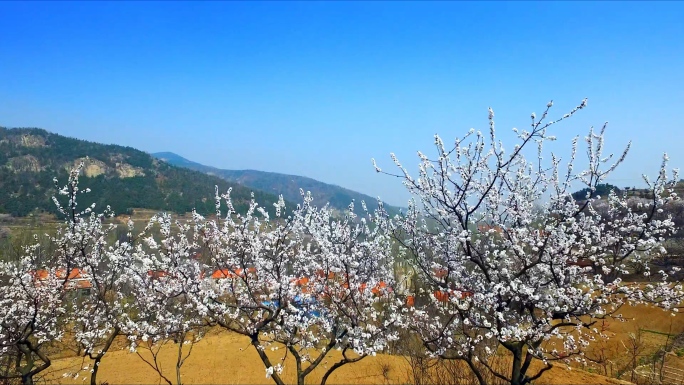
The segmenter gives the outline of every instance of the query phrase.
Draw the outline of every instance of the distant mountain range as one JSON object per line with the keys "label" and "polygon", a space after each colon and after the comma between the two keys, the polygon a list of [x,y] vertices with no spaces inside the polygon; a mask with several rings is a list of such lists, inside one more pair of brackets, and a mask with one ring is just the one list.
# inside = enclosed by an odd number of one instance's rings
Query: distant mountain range
{"label": "distant mountain range", "polygon": [[[377,198],[338,186],[325,183],[308,177],[253,170],[237,170],[221,169],[194,162],[172,152],[158,152],[151,155],[174,166],[182,167],[202,172],[219,177],[232,182],[240,184],[253,189],[276,195],[282,194],[285,199],[294,202],[301,201],[300,189],[311,192],[314,199],[314,204],[321,206],[328,203],[337,210],[345,210],[354,199],[356,212],[361,211],[361,200],[366,203],[368,210],[374,210],[377,206]],[[384,204],[385,209],[391,214],[399,213],[400,208]]]}
{"label": "distant mountain range", "polygon": [[[252,170],[232,170],[215,168],[191,161],[171,152],[148,153],[129,147],[102,144],[66,137],[36,128],[0,128],[0,212],[22,217],[34,211],[57,213],[51,198],[57,192],[52,178],[57,178],[60,186],[66,183],[70,170],[81,162],[85,163],[81,185],[83,189],[90,188],[92,192],[81,197],[79,203],[82,208],[95,203],[101,208],[109,204],[116,214],[131,213],[134,208],[185,213],[195,209],[203,215],[215,213],[214,191],[216,185],[222,193],[232,187],[233,204],[238,211],[244,212],[248,206],[252,191],[260,205],[272,213],[278,194],[283,194],[289,208],[301,201],[300,190],[311,191],[316,205],[321,206],[327,203],[339,211],[344,211],[353,200],[358,214],[361,210],[361,201],[365,201],[369,210],[377,208],[377,198],[338,186],[321,182],[307,177]],[[620,193],[620,189],[610,185],[600,185],[595,193],[605,197],[611,188]],[[628,195],[647,197],[646,190],[625,188]],[[581,190],[572,195],[578,200],[585,199],[587,191]],[[397,214],[401,208],[384,205],[390,214]],[[684,194],[684,182],[677,185],[678,194]]]}
{"label": "distant mountain range", "polygon": [[[91,192],[79,197],[79,206],[84,208],[95,202],[101,211],[108,204],[116,214],[132,213],[135,208],[185,213],[195,210],[204,215],[215,213],[214,190],[217,185],[222,193],[232,188],[231,196],[236,210],[243,212],[247,210],[252,192],[260,205],[272,213],[279,193],[283,195],[289,208],[301,201],[299,188],[312,192],[315,204],[321,206],[328,202],[333,208],[344,211],[354,199],[357,213],[361,211],[361,201],[365,201],[370,211],[377,207],[377,199],[357,192],[304,177],[251,170],[224,170],[195,163],[172,153],[151,154],[129,147],[102,144],[67,137],[36,128],[0,128],[0,213],[24,216],[36,211],[56,214],[57,210],[51,198],[56,194],[55,177],[61,187],[67,182],[69,171],[83,161],[81,189],[90,188]],[[392,215],[400,209],[390,206],[385,206]]]}
{"label": "distant mountain range", "polygon": [[[0,127],[0,213],[8,213],[17,216],[24,216],[36,210],[45,212],[56,213],[56,208],[51,199],[56,190],[53,178],[57,178],[60,186],[66,184],[70,170],[81,162],[85,161],[81,189],[90,188],[92,192],[80,197],[79,206],[84,208],[95,202],[100,210],[109,204],[116,214],[129,213],[135,208],[139,208],[180,213],[190,212],[195,207],[200,214],[210,214],[215,212],[214,190],[217,185],[222,193],[232,187],[231,195],[236,210],[244,212],[248,206],[252,189],[224,179],[159,161],[148,153],[128,147],[95,143],[67,137],[34,128],[17,128],[11,129]],[[255,199],[268,211],[273,211],[273,204],[278,199],[276,195],[255,190]]]}

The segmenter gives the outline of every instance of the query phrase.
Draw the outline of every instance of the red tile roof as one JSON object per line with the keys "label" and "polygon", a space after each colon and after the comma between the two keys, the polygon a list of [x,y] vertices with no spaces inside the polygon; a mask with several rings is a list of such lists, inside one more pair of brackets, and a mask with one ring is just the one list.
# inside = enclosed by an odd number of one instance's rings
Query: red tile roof
{"label": "red tile roof", "polygon": [[[66,269],[62,268],[56,270],[54,274],[57,279],[62,280],[66,280],[69,284],[68,289],[87,289],[93,287],[91,280],[87,273],[83,270],[79,268],[72,268],[67,275]],[[30,272],[38,282],[47,280],[50,275],[49,271],[44,269],[41,269]]]}

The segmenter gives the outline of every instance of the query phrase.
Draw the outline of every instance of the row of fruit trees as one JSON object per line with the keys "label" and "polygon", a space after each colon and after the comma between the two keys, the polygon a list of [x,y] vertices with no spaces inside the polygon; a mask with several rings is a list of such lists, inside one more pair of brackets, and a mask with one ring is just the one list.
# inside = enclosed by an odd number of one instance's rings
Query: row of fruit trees
{"label": "row of fruit trees", "polygon": [[[676,228],[661,208],[678,197],[671,191],[678,176],[667,177],[667,156],[654,179],[644,178],[653,198],[632,202],[618,194],[575,201],[570,192],[583,187],[593,188],[604,181],[626,157],[627,150],[617,158],[604,154],[604,128],[586,135],[586,167],[579,172],[574,166],[580,138],[575,138],[566,159],[545,150],[551,127],[586,107],[586,100],[567,114],[549,121],[550,102],[539,119],[533,113],[529,129],[514,129],[515,143],[506,149],[496,135],[493,111],[489,109],[489,127],[483,132],[472,130],[449,145],[436,135],[432,157],[419,152],[418,175],[413,175],[392,155],[398,173],[377,172],[400,179],[413,197],[406,212],[391,218],[380,203],[378,210],[356,215],[353,202],[345,215],[338,215],[328,206],[316,207],[306,191],[297,207],[288,207],[281,197],[272,216],[254,200],[246,213],[235,212],[229,192],[215,192],[216,216],[204,217],[194,212],[190,220],[178,221],[168,214],[155,215],[144,229],[137,232],[131,222],[125,238],[110,242],[117,225],[106,219],[115,215],[107,209],[78,206],[78,197],[89,190],[80,188],[78,167],[55,199],[65,222],[52,240],[56,251],[46,256],[38,244],[26,247],[20,260],[0,264],[0,379],[28,384],[52,365],[52,342],[71,338],[92,363],[88,368],[91,384],[97,384],[98,367],[117,338],[126,337],[130,351],[137,352],[144,346],[170,340],[191,344],[208,328],[223,329],[246,336],[264,364],[267,377],[282,385],[285,356],[294,357],[297,384],[302,384],[332,350],[339,350],[339,361],[325,367],[321,383],[340,367],[383,352],[393,353],[391,346],[407,333],[419,340],[426,355],[461,362],[481,385],[492,378],[515,385],[532,383],[555,364],[584,360],[583,352],[593,340],[608,337],[594,326],[599,319],[618,318],[621,305],[648,304],[675,312],[683,294],[681,285],[671,279],[671,271],[651,272],[649,261],[665,252],[661,244]],[[635,284],[621,280],[636,261],[649,281]],[[188,352],[179,349],[176,382],[180,383],[180,370]],[[492,361],[503,354],[510,359],[503,368]],[[282,360],[265,353],[281,348]]]}

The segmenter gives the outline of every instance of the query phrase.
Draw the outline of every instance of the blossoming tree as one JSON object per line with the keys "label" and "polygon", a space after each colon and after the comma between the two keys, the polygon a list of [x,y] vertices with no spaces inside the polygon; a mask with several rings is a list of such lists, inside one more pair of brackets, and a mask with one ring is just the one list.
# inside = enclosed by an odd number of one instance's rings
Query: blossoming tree
{"label": "blossoming tree", "polygon": [[58,276],[54,261],[41,261],[41,269],[35,268],[38,264],[37,253],[34,252],[37,247],[28,247],[18,263],[0,262],[0,321],[0,353],[6,366],[0,376],[4,380],[20,379],[22,384],[32,384],[35,376],[49,367],[51,362],[48,346],[50,342],[60,338],[64,334],[60,324],[66,313],[64,279]]}
{"label": "blossoming tree", "polygon": [[22,257],[16,262],[0,262],[0,347],[3,356],[14,358],[14,363],[10,365],[0,378],[9,379],[20,378],[23,385],[33,383],[34,377],[51,366],[50,344],[62,338],[71,317],[78,308],[74,303],[79,287],[76,278],[85,273],[80,268],[84,256],[99,233],[101,216],[93,214],[93,206],[80,210],[77,205],[77,196],[89,190],[79,190],[78,177],[81,166],[71,171],[67,185],[58,189],[59,196],[68,200],[65,205],[58,198],[52,198],[65,221],[51,241],[54,245],[55,252],[48,254],[41,252],[41,245],[37,243],[24,249]]}
{"label": "blossoming tree", "polygon": [[[319,366],[323,366],[322,384],[341,366],[355,362],[384,349],[395,336],[390,328],[399,322],[398,304],[393,300],[391,289],[389,243],[386,228],[377,225],[385,214],[381,211],[356,219],[352,205],[344,218],[335,218],[330,207],[317,208],[312,206],[310,194],[303,194],[303,203],[287,214],[283,198],[276,204],[276,214],[274,219],[253,200],[246,215],[237,214],[232,206],[229,193],[219,197],[217,192],[217,220],[196,220],[196,229],[210,253],[213,268],[212,279],[205,280],[198,309],[217,325],[249,337],[266,368],[266,375],[278,384],[284,384],[285,357],[290,354],[294,359],[296,380],[299,385]],[[329,366],[326,361],[333,349],[341,350],[341,356]],[[221,198],[228,211],[221,217]]]}
{"label": "blossoming tree", "polygon": [[[107,208],[101,213],[95,213],[92,206],[86,216],[76,212],[68,216],[69,239],[73,252],[73,262],[82,284],[78,288],[88,293],[72,299],[66,324],[72,327],[74,339],[82,350],[84,357],[91,360],[72,376],[89,375],[91,385],[97,384],[97,377],[101,361],[112,346],[116,338],[134,332],[130,327],[135,312],[130,305],[132,293],[127,274],[132,262],[133,241],[132,222],[128,226],[128,232],[125,239],[111,239],[116,234],[117,224],[113,223],[105,224],[105,220],[113,217],[114,213]],[[70,191],[78,191],[78,173],[74,173],[68,183],[74,186]],[[74,194],[69,200],[76,203],[78,197]]]}
{"label": "blossoming tree", "polygon": [[[420,163],[418,175],[415,179],[392,153],[392,159],[402,172],[395,174],[413,196],[407,213],[395,219],[397,238],[408,251],[426,289],[411,313],[414,329],[421,337],[425,347],[432,355],[462,361],[483,385],[486,373],[514,385],[527,384],[537,379],[557,361],[583,360],[583,349],[595,338],[608,338],[595,327],[597,320],[620,317],[619,310],[623,304],[650,304],[674,311],[682,297],[682,286],[668,278],[668,272],[658,271],[658,278],[645,284],[628,282],[622,279],[629,272],[625,262],[639,260],[646,267],[643,276],[652,277],[648,262],[662,250],[663,239],[674,230],[672,220],[658,217],[665,204],[677,197],[671,189],[677,177],[669,179],[666,173],[666,156],[655,180],[645,179],[652,198],[634,211],[627,202],[628,197],[612,193],[605,197],[588,197],[580,203],[571,198],[572,188],[585,187],[591,192],[622,163],[630,146],[617,159],[603,154],[605,125],[599,132],[591,130],[586,138],[588,165],[587,170],[577,171],[574,167],[579,138],[574,139],[569,159],[565,163],[555,154],[547,154],[543,146],[555,138],[549,134],[550,127],[586,107],[586,100],[557,121],[546,121],[552,102],[539,119],[532,113],[530,129],[515,130],[518,143],[507,149],[496,137],[493,111],[489,109],[489,129],[487,133],[471,131],[448,148],[439,136],[435,136],[436,156],[432,158],[419,152]],[[506,372],[493,364],[494,357],[501,353],[510,363]],[[594,209],[600,199],[608,208],[599,211]]]}
{"label": "blossoming tree", "polygon": [[167,372],[163,370],[159,357],[160,349],[172,341],[177,344],[175,368],[175,384],[182,385],[181,368],[192,352],[193,344],[200,339],[208,323],[207,318],[198,312],[195,304],[202,300],[200,289],[205,278],[203,265],[193,257],[198,249],[197,236],[190,225],[173,220],[169,214],[160,214],[151,218],[146,229],[137,236],[139,241],[134,248],[132,263],[127,270],[127,280],[132,291],[132,304],[136,310],[135,318],[130,320],[129,327],[130,350],[134,352],[158,374],[169,385],[173,383]]}
{"label": "blossoming tree", "polygon": [[[96,383],[98,365],[119,334],[129,337],[130,345],[170,385],[172,381],[157,362],[158,347],[166,341],[178,342],[175,383],[182,383],[181,368],[204,327],[217,326],[247,336],[275,384],[284,384],[291,373],[301,385],[320,372],[323,385],[337,369],[383,351],[397,336],[397,328],[410,326],[431,355],[464,362],[482,385],[491,375],[515,385],[527,384],[537,379],[557,361],[583,360],[585,347],[596,338],[607,338],[597,326],[599,319],[620,318],[620,306],[644,304],[675,311],[684,293],[669,271],[651,272],[651,259],[664,253],[663,242],[676,226],[662,209],[677,198],[672,188],[677,176],[666,176],[667,156],[655,180],[644,178],[650,192],[638,200],[613,192],[602,198],[591,193],[624,161],[627,150],[617,159],[604,155],[604,128],[587,136],[588,169],[574,170],[579,138],[574,139],[568,162],[545,152],[550,127],[587,107],[584,102],[557,121],[546,121],[551,102],[539,120],[533,113],[530,130],[516,130],[518,144],[507,150],[497,138],[491,109],[488,134],[471,131],[448,148],[436,135],[437,158],[420,154],[419,176],[415,178],[393,157],[405,186],[414,197],[406,214],[390,219],[380,205],[374,213],[354,214],[354,204],[340,217],[329,206],[313,207],[311,195],[302,193],[303,203],[288,209],[280,198],[273,218],[253,200],[246,214],[236,213],[229,193],[216,196],[216,218],[205,218],[195,213],[188,222],[173,221],[170,215],[158,214],[134,240],[131,226],[126,240],[111,241],[114,226],[103,223],[110,213],[95,214],[94,206],[78,209],[78,167],[58,194],[68,199],[66,206],[55,200],[66,221],[53,239],[56,252],[46,256],[38,246],[28,247],[20,260],[0,263],[0,353],[8,364],[0,379],[18,379],[27,384],[51,365],[48,343],[63,338],[67,324],[92,361],[91,383]],[[408,312],[396,292],[394,242],[400,243],[422,284]],[[88,276],[90,294],[76,300],[73,295],[79,276]],[[648,282],[629,283],[630,266],[636,266]],[[586,200],[574,200],[570,191],[586,186]],[[493,364],[497,355],[511,362],[506,371]],[[143,357],[142,346],[148,347],[152,358]],[[525,157],[536,148],[536,157]]]}

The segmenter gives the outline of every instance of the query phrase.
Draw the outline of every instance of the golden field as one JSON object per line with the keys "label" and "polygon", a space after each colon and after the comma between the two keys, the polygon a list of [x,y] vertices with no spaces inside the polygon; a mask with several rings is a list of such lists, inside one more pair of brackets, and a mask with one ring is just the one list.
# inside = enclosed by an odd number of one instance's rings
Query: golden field
{"label": "golden field", "polygon": [[[246,337],[230,333],[219,333],[204,338],[194,346],[192,353],[183,366],[182,377],[184,383],[193,384],[267,384],[273,381],[266,378],[263,364]],[[410,383],[408,372],[409,364],[403,357],[384,355],[369,357],[357,363],[347,365],[339,369],[330,377],[329,384],[405,384]],[[159,376],[136,355],[125,349],[108,353],[102,362],[97,381],[111,384],[150,384],[159,382]],[[569,370],[564,367],[557,367],[546,373],[538,383],[557,384],[619,384],[624,382],[579,370]],[[90,363],[74,357],[57,360],[46,379],[53,383],[72,384],[88,383],[89,379],[87,371],[80,373],[77,378],[63,377],[64,372],[73,372],[80,366]],[[177,345],[169,344],[162,349],[161,357],[165,374],[175,382],[175,364]],[[286,381],[294,383],[294,359],[285,361],[283,377]],[[307,378],[309,383],[318,383],[327,365],[322,364],[318,369]],[[331,364],[336,361],[337,352],[333,352],[325,362]],[[282,350],[268,353],[273,359]],[[390,368],[383,376],[383,366]]]}
{"label": "golden field", "polygon": [[[182,381],[188,384],[262,384],[272,383],[271,379],[266,378],[263,364],[246,337],[226,332],[212,332],[194,345],[193,352],[182,367]],[[606,331],[614,337],[602,345],[603,350],[612,350],[614,365],[619,365],[626,357],[623,344],[638,327],[655,332],[677,334],[684,332],[684,316],[678,315],[674,317],[659,309],[640,307],[633,308],[625,307],[622,313],[628,322],[613,320],[606,323]],[[400,356],[378,355],[340,368],[330,377],[329,384],[410,384],[408,360]],[[160,383],[159,375],[134,353],[122,349],[109,352],[102,361],[97,381],[111,384],[141,384]],[[568,369],[563,363],[557,365],[545,374],[536,384],[617,384],[625,382],[597,374],[600,370],[596,368],[590,369],[593,373],[576,368]],[[68,357],[54,361],[45,378],[51,383],[74,384],[89,383],[89,371],[81,371],[75,379],[73,375],[80,367],[92,365],[90,361],[77,357]],[[165,375],[175,382],[175,363],[178,344],[169,343],[161,349],[160,358]],[[644,331],[642,338],[646,352],[653,351],[663,344],[667,336]],[[325,369],[339,358],[339,353],[335,350],[327,357],[323,364],[307,378],[307,383],[318,383]],[[290,356],[285,360],[283,378],[289,382],[294,382],[294,362]],[[274,363],[278,361],[285,350],[268,351]],[[682,359],[674,357],[668,359],[668,365],[679,366]],[[64,378],[65,373],[73,374]],[[598,349],[599,343],[593,348]]]}

